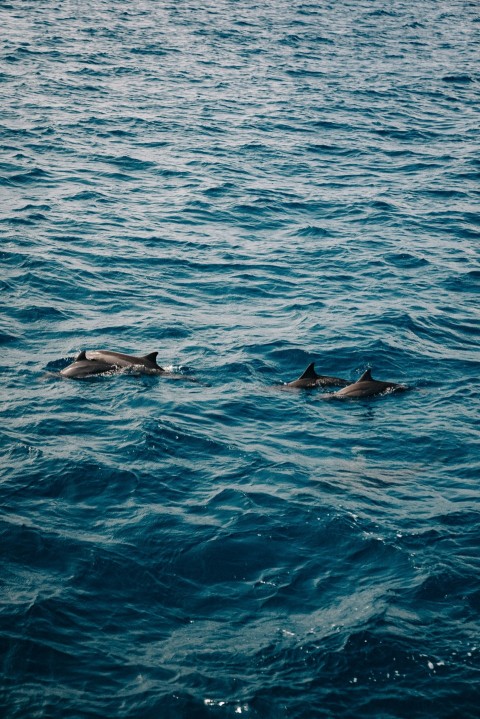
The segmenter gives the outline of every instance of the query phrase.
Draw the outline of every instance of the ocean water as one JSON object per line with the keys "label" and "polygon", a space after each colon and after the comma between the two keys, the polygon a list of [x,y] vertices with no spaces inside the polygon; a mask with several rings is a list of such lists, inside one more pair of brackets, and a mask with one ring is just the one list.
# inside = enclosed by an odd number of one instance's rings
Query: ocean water
{"label": "ocean water", "polygon": [[[466,0],[326,0],[134,0],[7,0],[0,3],[1,429],[1,492],[0,715],[6,719],[183,719],[480,718],[480,604],[479,395],[480,5]],[[124,373],[71,381],[58,374],[82,350],[106,348],[137,355],[158,350],[158,361],[181,378]],[[355,380],[369,366],[375,378],[407,384],[409,391],[361,400],[331,400],[331,390],[286,390],[284,383],[296,379],[312,360],[318,372]]]}

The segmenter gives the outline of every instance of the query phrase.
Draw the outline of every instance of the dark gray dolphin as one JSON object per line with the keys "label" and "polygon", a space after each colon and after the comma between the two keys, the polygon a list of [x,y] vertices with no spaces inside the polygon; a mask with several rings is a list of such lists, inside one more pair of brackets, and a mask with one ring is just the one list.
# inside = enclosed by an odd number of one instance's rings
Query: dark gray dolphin
{"label": "dark gray dolphin", "polygon": [[92,350],[86,352],[88,360],[95,360],[113,364],[120,368],[127,367],[136,366],[164,373],[166,371],[156,363],[156,358],[159,352],[153,352],[143,356],[137,356],[124,354],[108,350]]}
{"label": "dark gray dolphin", "polygon": [[325,386],[347,387],[350,383],[348,381],[340,378],[320,375],[316,373],[313,361],[298,379],[285,384],[286,387],[299,388],[311,388]]}
{"label": "dark gray dolphin", "polygon": [[408,388],[403,385],[391,382],[379,381],[372,378],[370,369],[368,368],[356,382],[345,387],[332,395],[332,397],[345,397],[358,398],[374,396],[389,391],[402,391]]}
{"label": "dark gray dolphin", "polygon": [[152,373],[165,373],[167,372],[156,363],[157,351],[144,356],[137,356],[129,355],[107,350],[93,350],[88,352],[83,351],[79,353],[74,362],[61,370],[60,374],[65,377],[76,378],[81,378],[104,373],[118,371],[124,368],[133,367]]}

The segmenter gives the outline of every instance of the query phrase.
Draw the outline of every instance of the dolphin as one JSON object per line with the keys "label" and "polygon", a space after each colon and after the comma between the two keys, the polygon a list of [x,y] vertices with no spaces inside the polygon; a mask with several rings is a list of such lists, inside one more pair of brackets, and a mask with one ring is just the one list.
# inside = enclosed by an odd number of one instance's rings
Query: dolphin
{"label": "dolphin", "polygon": [[370,369],[368,368],[356,382],[347,386],[331,395],[333,397],[345,397],[360,398],[373,396],[387,392],[402,391],[408,388],[403,385],[391,382],[379,381],[372,378]]}
{"label": "dolphin", "polygon": [[165,373],[167,372],[156,363],[156,358],[159,352],[153,352],[144,356],[137,356],[129,355],[107,350],[93,350],[88,352],[84,351],[80,352],[73,363],[61,370],[60,374],[65,377],[76,378],[81,378],[109,372],[115,372],[128,367],[133,367],[151,373]]}
{"label": "dolphin", "polygon": [[349,381],[339,378],[329,376],[325,376],[317,374],[314,367],[314,362],[312,362],[298,379],[285,384],[286,387],[299,388],[311,388],[323,386],[328,386],[347,387],[350,383]]}
{"label": "dolphin", "polygon": [[108,350],[92,350],[88,352],[87,359],[110,363],[122,368],[134,366],[141,367],[163,373],[165,370],[157,364],[156,359],[158,352],[155,351],[143,356],[137,356],[120,353]]}

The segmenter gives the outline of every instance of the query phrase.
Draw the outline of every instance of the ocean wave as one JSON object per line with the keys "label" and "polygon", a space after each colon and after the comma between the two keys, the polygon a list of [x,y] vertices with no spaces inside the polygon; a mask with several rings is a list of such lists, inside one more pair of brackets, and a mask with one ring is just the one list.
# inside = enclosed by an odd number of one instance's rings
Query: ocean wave
{"label": "ocean wave", "polygon": [[[470,41],[479,16],[474,4],[425,2],[421,5],[317,4],[247,0],[233,10],[225,0],[212,6],[188,0],[182,3],[68,5],[12,2],[2,5],[2,208],[0,361],[2,376],[1,557],[5,594],[0,621],[3,667],[1,716],[213,717],[331,717],[477,717],[478,631],[478,270],[477,47]],[[59,374],[83,349],[108,349],[135,354],[157,351],[159,362],[178,377],[120,372],[73,381]],[[405,384],[409,391],[344,402],[329,401],[330,389],[285,390],[313,361],[318,372],[356,381],[368,368],[377,379]]]}

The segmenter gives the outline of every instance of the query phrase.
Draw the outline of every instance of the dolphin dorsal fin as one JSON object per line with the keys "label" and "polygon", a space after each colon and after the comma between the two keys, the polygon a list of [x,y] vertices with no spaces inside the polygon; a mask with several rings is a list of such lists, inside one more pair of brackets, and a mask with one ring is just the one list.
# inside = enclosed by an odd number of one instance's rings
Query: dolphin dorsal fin
{"label": "dolphin dorsal fin", "polygon": [[158,370],[164,371],[162,367],[161,367],[157,364],[156,360],[158,353],[159,352],[155,351],[143,356],[142,359],[153,364],[155,368],[160,369]]}
{"label": "dolphin dorsal fin", "polygon": [[373,381],[372,378],[371,373],[371,369],[367,369],[357,381],[358,382]]}
{"label": "dolphin dorsal fin", "polygon": [[312,362],[306,369],[299,379],[316,379],[318,376],[314,368],[314,362]]}
{"label": "dolphin dorsal fin", "polygon": [[87,359],[85,350],[84,350],[80,352],[76,358],[75,361],[80,361],[85,360]]}

